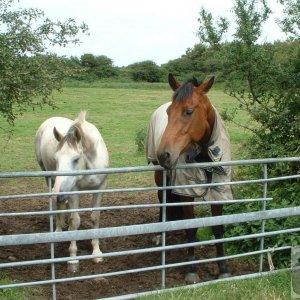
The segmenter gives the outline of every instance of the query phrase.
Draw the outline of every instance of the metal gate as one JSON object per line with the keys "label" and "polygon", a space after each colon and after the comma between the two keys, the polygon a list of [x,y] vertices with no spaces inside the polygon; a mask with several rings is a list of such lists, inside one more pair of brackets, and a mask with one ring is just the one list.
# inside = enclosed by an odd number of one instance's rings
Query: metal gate
{"label": "metal gate", "polygon": [[[42,260],[29,260],[5,262],[0,264],[2,270],[33,265],[50,265],[50,279],[33,281],[29,278],[21,282],[2,285],[1,289],[30,286],[51,285],[52,289],[52,300],[57,298],[56,288],[58,283],[65,283],[75,281],[89,280],[97,278],[107,278],[126,274],[141,273],[154,270],[160,270],[161,274],[160,287],[163,291],[167,286],[165,270],[195,263],[200,264],[219,261],[220,258],[212,258],[186,262],[166,263],[166,252],[173,249],[179,249],[191,246],[201,246],[224,242],[230,242],[239,240],[260,238],[260,248],[255,251],[222,257],[227,260],[235,258],[254,255],[259,256],[258,272],[251,274],[234,277],[231,279],[251,277],[262,274],[264,255],[273,251],[280,251],[290,249],[292,245],[287,245],[271,249],[264,249],[264,239],[271,236],[299,232],[300,228],[291,228],[265,232],[265,222],[269,219],[300,215],[300,206],[267,210],[267,202],[273,200],[268,195],[268,182],[289,180],[299,178],[300,174],[290,174],[279,177],[268,177],[268,164],[299,162],[300,158],[296,157],[288,158],[243,160],[218,163],[201,163],[176,166],[179,168],[203,168],[230,165],[234,167],[240,166],[257,165],[262,165],[262,174],[261,178],[220,183],[202,184],[192,186],[207,187],[225,185],[243,185],[256,183],[263,185],[261,198],[251,199],[239,199],[228,202],[221,199],[211,202],[196,201],[191,203],[185,203],[184,205],[200,205],[257,202],[261,202],[261,211],[214,217],[207,217],[185,220],[121,226],[96,229],[60,232],[54,232],[54,214],[59,213],[69,212],[73,210],[59,211],[52,210],[52,197],[61,194],[49,192],[28,194],[0,195],[0,201],[10,201],[13,206],[13,201],[17,199],[33,199],[39,197],[49,197],[49,208],[43,211],[11,212],[0,212],[0,218],[10,218],[22,216],[28,216],[32,217],[44,215],[48,215],[50,220],[50,232],[23,234],[8,234],[0,236],[0,247],[4,249],[9,246],[42,244],[50,244],[50,257]],[[69,261],[71,257],[55,257],[55,243],[73,240],[77,241],[97,238],[101,239],[134,235],[150,234],[148,233],[162,233],[162,242],[161,246],[138,249],[130,249],[122,251],[117,251],[101,254],[103,258],[156,252],[161,254],[161,263],[157,265],[139,268],[133,268],[98,274],[68,276],[57,278],[57,264]],[[166,240],[166,232],[185,229],[252,221],[261,220],[261,233],[229,237],[216,240],[201,241],[187,244],[167,245]],[[63,175],[96,174],[94,173],[116,174],[136,172],[152,172],[156,170],[163,170],[164,182],[166,182],[166,171],[159,166],[112,168],[97,170],[89,170],[77,172],[22,172],[0,173],[0,180],[7,179],[28,178],[50,176]],[[166,214],[166,189],[187,188],[189,185],[179,186],[120,188],[90,191],[71,192],[62,194],[121,193],[147,192],[157,190],[163,190],[163,204],[127,204],[120,206],[108,206],[95,208],[102,211],[107,210],[153,208],[163,207],[163,214]],[[116,296],[108,299],[131,299],[153,291],[142,291],[142,292]],[[80,255],[75,258],[81,261],[89,260],[98,256],[92,255]],[[91,212],[93,208],[82,208],[75,211],[84,212]],[[172,203],[172,205],[183,205],[182,203]]]}

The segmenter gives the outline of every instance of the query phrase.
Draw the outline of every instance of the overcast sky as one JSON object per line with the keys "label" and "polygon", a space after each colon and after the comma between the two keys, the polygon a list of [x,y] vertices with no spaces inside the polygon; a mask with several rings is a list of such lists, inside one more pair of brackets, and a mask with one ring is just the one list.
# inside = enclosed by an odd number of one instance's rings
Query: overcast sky
{"label": "overcast sky", "polygon": [[[64,20],[70,17],[75,19],[78,23],[85,22],[89,27],[90,36],[80,36],[81,45],[72,45],[65,48],[49,49],[60,55],[75,56],[79,57],[85,53],[91,53],[95,55],[105,55],[112,59],[115,66],[126,66],[133,63],[145,60],[152,60],[159,65],[179,57],[184,54],[187,48],[191,48],[199,41],[196,35],[199,24],[197,20],[199,16],[199,12],[202,6],[217,16],[230,16],[230,10],[233,4],[233,0],[153,0],[149,1],[137,0],[21,0],[16,6],[39,8],[44,11],[46,16],[53,20]],[[266,27],[263,35],[264,39],[270,41],[284,38],[273,18]],[[268,0],[276,18],[281,17],[281,7],[276,0]]]}

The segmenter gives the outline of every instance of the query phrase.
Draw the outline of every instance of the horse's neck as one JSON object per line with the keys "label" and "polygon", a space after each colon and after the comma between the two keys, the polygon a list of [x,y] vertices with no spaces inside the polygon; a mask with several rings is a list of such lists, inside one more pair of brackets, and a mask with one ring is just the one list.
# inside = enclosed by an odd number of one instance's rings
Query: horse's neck
{"label": "horse's neck", "polygon": [[208,154],[208,148],[211,137],[213,131],[216,115],[215,110],[211,104],[209,103],[210,104],[208,108],[206,125],[206,129],[205,133],[203,137],[198,143],[201,149],[200,153],[196,156],[195,160],[198,162],[204,162],[211,161],[211,159],[209,155]]}
{"label": "horse's neck", "polygon": [[212,106],[210,102],[208,102],[207,115],[206,125],[206,129],[205,134],[204,134],[202,139],[198,143],[204,146],[206,145],[207,146],[211,138],[215,122],[216,115],[214,107]]}

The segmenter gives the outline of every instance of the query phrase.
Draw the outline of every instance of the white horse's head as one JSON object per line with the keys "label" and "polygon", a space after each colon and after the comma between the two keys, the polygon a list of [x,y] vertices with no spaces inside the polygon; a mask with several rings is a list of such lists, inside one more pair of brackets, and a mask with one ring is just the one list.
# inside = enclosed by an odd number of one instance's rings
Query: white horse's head
{"label": "white horse's head", "polygon": [[[55,137],[58,142],[57,150],[55,154],[56,167],[56,171],[73,171],[86,169],[84,155],[84,137],[81,128],[80,123],[73,124],[65,135],[62,135],[54,126],[53,133]],[[84,176],[80,175],[76,176],[72,175],[70,176],[56,176],[55,183],[53,188],[53,192],[67,192],[77,190],[76,183]],[[66,197],[61,197],[61,200]]]}

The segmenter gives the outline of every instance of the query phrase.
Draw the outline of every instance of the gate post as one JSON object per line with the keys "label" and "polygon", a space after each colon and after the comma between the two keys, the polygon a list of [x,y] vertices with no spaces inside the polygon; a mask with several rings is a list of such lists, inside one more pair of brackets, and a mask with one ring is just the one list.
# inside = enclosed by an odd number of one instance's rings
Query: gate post
{"label": "gate post", "polygon": [[[50,232],[53,232],[54,230],[54,225],[53,218],[54,220],[53,214],[51,214],[49,215],[50,227]],[[55,280],[55,264],[53,261],[51,264],[51,279],[54,280]],[[56,285],[53,281],[52,286],[52,299],[55,300],[56,300]],[[56,258],[55,257],[54,243],[53,242],[50,244],[51,258],[52,259]],[[51,194],[48,199],[49,201],[49,211],[53,211],[53,200]],[[48,177],[48,181],[49,193],[53,192],[52,191],[52,180],[51,176]]]}
{"label": "gate post", "polygon": [[[166,222],[166,206],[167,200],[166,202],[167,189],[166,191],[167,183],[167,171],[165,170],[163,170],[163,198],[162,205],[163,203],[162,210],[162,223]],[[164,289],[166,285],[166,270],[164,267],[166,263],[166,251],[164,250],[162,250],[161,255],[161,263],[163,267],[161,271],[161,288]],[[162,232],[162,247],[165,247],[166,245],[166,232]]]}
{"label": "gate post", "polygon": [[[268,176],[267,164],[264,164],[263,167],[263,178],[267,180]],[[265,199],[267,196],[267,189],[268,185],[266,180],[263,185],[263,198]],[[263,268],[263,253],[260,254],[259,268],[259,272],[262,272]],[[261,237],[260,242],[260,251],[264,250],[264,237]],[[261,233],[264,233],[265,231],[265,226],[266,220],[262,220],[261,229]],[[265,211],[266,209],[266,200],[263,200],[262,203],[262,211]]]}

